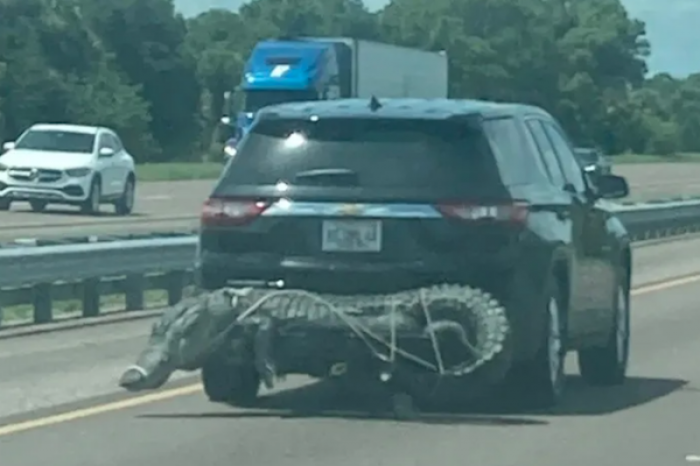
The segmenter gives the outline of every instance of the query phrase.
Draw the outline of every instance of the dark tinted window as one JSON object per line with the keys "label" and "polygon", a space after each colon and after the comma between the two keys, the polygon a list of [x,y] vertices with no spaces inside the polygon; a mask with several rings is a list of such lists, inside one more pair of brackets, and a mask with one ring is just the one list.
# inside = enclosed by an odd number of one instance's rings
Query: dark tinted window
{"label": "dark tinted window", "polygon": [[56,152],[85,153],[91,153],[93,149],[95,135],[77,132],[50,130],[29,130],[17,141],[16,148],[23,149]]}
{"label": "dark tinted window", "polygon": [[218,188],[219,193],[240,185],[270,186],[282,181],[295,185],[305,185],[308,181],[299,178],[310,171],[326,169],[350,171],[357,176],[357,186],[375,193],[379,190],[405,196],[428,192],[434,195],[453,196],[479,192],[499,185],[499,177],[487,143],[482,135],[454,122],[402,119],[327,119],[314,122],[307,120],[270,120],[258,122],[239,145],[237,154],[228,166]]}
{"label": "dark tinted window", "polygon": [[561,163],[561,166],[567,181],[575,188],[577,192],[581,193],[585,192],[586,187],[581,168],[574,155],[572,148],[567,139],[557,127],[550,123],[542,122],[543,126]]}
{"label": "dark tinted window", "polygon": [[533,183],[539,183],[543,178],[544,168],[541,161],[533,156],[527,144],[518,122],[512,118],[502,118],[498,119],[488,120],[484,123],[484,129],[489,138],[492,150],[496,157],[505,184],[509,185]]}
{"label": "dark tinted window", "polygon": [[98,146],[101,150],[103,148],[107,148],[114,149],[112,142],[113,142],[109,135],[106,133],[101,133],[99,137],[99,144]]}
{"label": "dark tinted window", "polygon": [[547,169],[551,181],[558,187],[563,187],[566,182],[561,166],[557,158],[554,148],[546,134],[540,122],[536,120],[529,120],[526,124],[538,148]]}
{"label": "dark tinted window", "polygon": [[116,136],[111,134],[109,135],[113,148],[118,152],[124,150],[123,144],[122,144],[120,139]]}

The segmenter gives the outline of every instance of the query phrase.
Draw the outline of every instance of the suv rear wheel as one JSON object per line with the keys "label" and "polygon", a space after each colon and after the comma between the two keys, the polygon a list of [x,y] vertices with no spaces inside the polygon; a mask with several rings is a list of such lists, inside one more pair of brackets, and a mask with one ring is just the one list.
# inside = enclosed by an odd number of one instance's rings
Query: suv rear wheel
{"label": "suv rear wheel", "polygon": [[0,199],[0,211],[6,211],[10,210],[11,205],[11,201],[8,199]]}
{"label": "suv rear wheel", "polygon": [[565,385],[565,376],[564,367],[566,352],[565,342],[566,328],[563,318],[565,306],[555,278],[551,277],[544,300],[545,312],[544,325],[541,344],[535,356],[532,360],[517,365],[508,379],[509,391],[514,394],[517,399],[530,408],[550,408],[556,406],[563,396]]}
{"label": "suv rear wheel", "polygon": [[593,385],[615,385],[622,384],[626,377],[629,355],[630,333],[630,314],[629,293],[624,285],[619,284],[616,291],[613,327],[608,341],[605,347],[581,349],[578,353],[578,359],[581,376],[587,382]]}
{"label": "suv rear wheel", "polygon": [[224,358],[213,356],[208,362],[203,365],[201,372],[204,391],[210,401],[220,403],[228,403],[239,406],[248,406],[255,402],[260,388],[260,378],[254,366],[227,363]]}

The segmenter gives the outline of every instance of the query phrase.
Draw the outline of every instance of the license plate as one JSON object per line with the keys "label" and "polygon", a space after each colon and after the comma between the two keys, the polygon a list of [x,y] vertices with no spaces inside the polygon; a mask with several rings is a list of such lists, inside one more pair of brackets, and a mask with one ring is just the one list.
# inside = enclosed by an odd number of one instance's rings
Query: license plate
{"label": "license plate", "polygon": [[381,221],[371,220],[328,220],[323,222],[322,241],[322,250],[326,252],[377,252],[381,251],[382,245],[382,226]]}
{"label": "license plate", "polygon": [[55,199],[56,197],[55,195],[48,193],[44,193],[40,192],[36,193],[20,192],[15,191],[8,193],[10,197],[21,200],[32,199]]}

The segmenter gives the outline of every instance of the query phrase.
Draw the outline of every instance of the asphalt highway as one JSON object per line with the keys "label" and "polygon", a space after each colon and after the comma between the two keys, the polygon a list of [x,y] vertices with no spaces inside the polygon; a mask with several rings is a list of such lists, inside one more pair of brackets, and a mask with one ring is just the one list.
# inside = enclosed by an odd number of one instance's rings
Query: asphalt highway
{"label": "asphalt highway", "polygon": [[259,410],[242,410],[207,403],[192,377],[181,376],[163,390],[135,396],[115,392],[116,378],[140,349],[151,321],[145,320],[0,341],[0,465],[5,466],[30,466],[44,464],[55,466],[157,466],[228,465],[245,466],[278,465],[300,466],[455,465],[472,464],[481,466],[534,465],[553,466],[568,465],[650,466],[684,464],[700,453],[700,367],[698,363],[700,316],[696,308],[700,298],[699,260],[692,254],[700,245],[700,239],[637,249],[635,253],[636,278],[633,301],[632,358],[629,382],[617,388],[588,388],[576,377],[577,369],[571,360],[568,397],[560,408],[550,413],[504,411],[499,403],[490,402],[449,413],[423,413],[415,422],[397,422],[380,413],[382,407],[375,401],[342,398],[333,388],[301,378],[289,378],[278,390],[266,396]]}
{"label": "asphalt highway", "polygon": [[[115,217],[112,206],[102,206],[102,215],[95,217],[81,216],[76,209],[50,206],[48,211],[43,213],[32,213],[27,203],[16,203],[10,212],[0,212],[0,242],[20,238],[35,238],[95,235],[121,235],[156,232],[191,231],[197,227],[200,208],[212,188],[213,181],[209,180],[143,183],[138,186],[134,214],[128,217]],[[681,196],[700,195],[700,164],[640,164],[636,165],[621,165],[614,168],[615,172],[628,177],[631,187],[631,200],[645,200]]]}
{"label": "asphalt highway", "polygon": [[0,241],[19,238],[63,237],[72,236],[99,235],[123,235],[141,233],[179,231],[187,231],[196,228],[202,203],[207,197],[213,185],[213,180],[158,182],[138,184],[134,213],[127,217],[115,216],[113,206],[103,205],[99,216],[82,216],[76,207],[51,206],[43,213],[33,213],[27,203],[15,203],[10,212],[0,212]]}
{"label": "asphalt highway", "polygon": [[663,198],[678,196],[700,196],[700,164],[691,163],[687,164],[683,163],[669,164],[651,163],[653,164],[621,164],[613,167],[613,172],[627,178],[631,188],[631,200],[643,200]]}

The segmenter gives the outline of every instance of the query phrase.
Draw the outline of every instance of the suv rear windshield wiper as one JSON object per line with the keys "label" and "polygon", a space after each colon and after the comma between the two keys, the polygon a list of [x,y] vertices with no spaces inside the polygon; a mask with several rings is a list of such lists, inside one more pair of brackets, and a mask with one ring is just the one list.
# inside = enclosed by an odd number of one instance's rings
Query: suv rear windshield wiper
{"label": "suv rear windshield wiper", "polygon": [[359,174],[353,170],[338,168],[340,169],[318,169],[299,172],[295,176],[293,181],[295,184],[311,186],[350,186],[354,187],[359,185]]}

